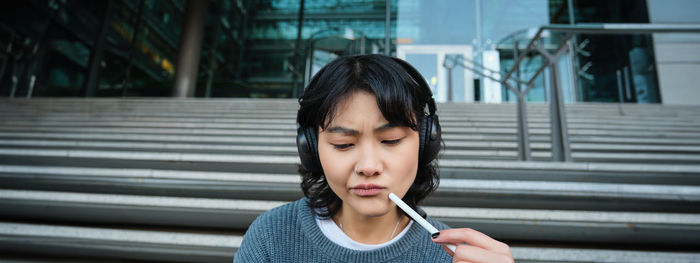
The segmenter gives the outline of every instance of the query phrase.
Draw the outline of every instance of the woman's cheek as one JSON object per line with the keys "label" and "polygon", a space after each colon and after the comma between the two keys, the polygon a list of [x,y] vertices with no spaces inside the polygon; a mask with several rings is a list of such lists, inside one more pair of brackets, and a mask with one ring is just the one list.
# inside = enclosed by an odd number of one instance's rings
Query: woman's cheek
{"label": "woman's cheek", "polygon": [[417,172],[418,166],[418,157],[416,153],[419,151],[418,142],[415,138],[410,138],[412,139],[402,146],[399,150],[400,152],[393,156],[399,157],[397,161],[401,164],[398,168],[403,170],[399,173],[404,177],[400,180],[405,183],[403,185],[407,192],[414,180]]}
{"label": "woman's cheek", "polygon": [[335,149],[326,149],[325,153],[320,157],[325,176],[331,188],[335,193],[340,195],[345,187],[345,184],[347,180],[347,173],[343,167],[346,166],[344,158],[342,158],[342,152],[335,151]]}

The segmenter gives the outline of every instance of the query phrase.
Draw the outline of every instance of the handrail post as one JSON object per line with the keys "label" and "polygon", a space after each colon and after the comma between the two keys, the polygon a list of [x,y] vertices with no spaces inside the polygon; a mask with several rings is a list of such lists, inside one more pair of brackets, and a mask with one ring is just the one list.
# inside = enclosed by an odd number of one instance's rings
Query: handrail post
{"label": "handrail post", "polygon": [[[531,161],[531,155],[529,143],[529,136],[526,105],[527,87],[526,90],[521,89],[521,83],[517,81],[514,91],[517,97],[517,124],[518,156],[520,161]],[[519,57],[519,41],[514,41],[513,58],[515,62]],[[514,68],[517,79],[521,79],[519,65],[515,65]],[[509,84],[503,83],[507,86]]]}
{"label": "handrail post", "polygon": [[531,161],[531,156],[529,142],[529,137],[526,104],[525,99],[528,94],[521,92],[517,92],[517,112],[518,144],[518,155],[520,161]]}
{"label": "handrail post", "polygon": [[569,143],[566,116],[559,83],[559,71],[557,61],[558,56],[549,58],[550,76],[550,108],[551,130],[551,146],[552,160],[570,162],[571,160],[571,155]]}

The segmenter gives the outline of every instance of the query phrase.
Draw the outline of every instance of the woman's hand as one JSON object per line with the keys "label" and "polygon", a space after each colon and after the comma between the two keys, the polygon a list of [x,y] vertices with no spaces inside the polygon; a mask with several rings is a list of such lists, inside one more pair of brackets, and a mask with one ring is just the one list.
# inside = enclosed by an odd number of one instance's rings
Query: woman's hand
{"label": "woman's hand", "polygon": [[[495,263],[499,262],[510,263],[514,262],[510,247],[506,244],[493,239],[485,234],[469,228],[463,228],[459,229],[448,229],[440,231],[439,236],[433,239],[433,242],[440,243],[445,251],[453,257],[453,262],[482,262]],[[457,245],[455,253],[448,249],[444,244],[453,244]]]}

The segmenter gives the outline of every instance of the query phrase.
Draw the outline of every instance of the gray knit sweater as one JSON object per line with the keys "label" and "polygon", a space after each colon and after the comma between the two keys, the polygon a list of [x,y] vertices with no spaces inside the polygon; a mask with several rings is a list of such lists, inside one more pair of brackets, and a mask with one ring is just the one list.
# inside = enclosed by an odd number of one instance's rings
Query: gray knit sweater
{"label": "gray knit sweater", "polygon": [[[451,257],[443,250],[441,246],[432,242],[429,233],[418,224],[414,224],[402,238],[389,246],[374,250],[366,251],[353,250],[338,245],[327,238],[316,224],[314,215],[307,204],[307,199],[303,198],[299,200],[271,210],[258,217],[251,225],[245,235],[241,245],[234,257],[234,262],[451,262]],[[439,229],[449,228],[439,221],[428,218],[429,222]]]}

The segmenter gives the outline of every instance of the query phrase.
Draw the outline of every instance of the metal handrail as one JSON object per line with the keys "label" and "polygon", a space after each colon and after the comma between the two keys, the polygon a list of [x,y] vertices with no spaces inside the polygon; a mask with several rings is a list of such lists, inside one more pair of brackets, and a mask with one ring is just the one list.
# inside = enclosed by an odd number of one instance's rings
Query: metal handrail
{"label": "metal handrail", "polygon": [[[516,59],[513,66],[499,82],[517,95],[518,135],[518,155],[520,160],[525,161],[530,160],[530,152],[525,103],[525,97],[531,89],[536,78],[548,67],[550,71],[550,106],[552,161],[571,161],[571,152],[568,137],[567,125],[559,82],[559,71],[557,65],[558,60],[564,53],[569,51],[570,39],[576,34],[624,34],[647,33],[700,33],[700,24],[637,24],[617,23],[587,24],[561,25],[549,25],[540,27],[523,52]],[[519,87],[522,81],[513,76],[523,60],[532,53],[538,53],[547,60],[526,83],[525,89],[521,91]],[[543,31],[552,31],[566,33],[552,53],[543,48]],[[519,49],[517,40],[513,49],[517,53]],[[509,81],[516,81],[518,88],[513,87]]]}

